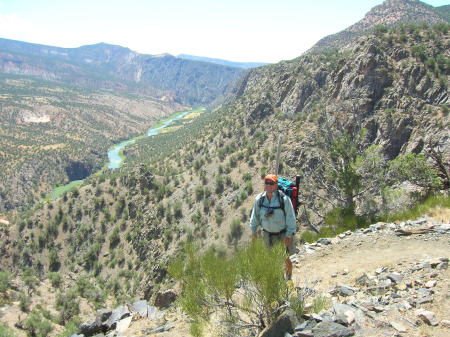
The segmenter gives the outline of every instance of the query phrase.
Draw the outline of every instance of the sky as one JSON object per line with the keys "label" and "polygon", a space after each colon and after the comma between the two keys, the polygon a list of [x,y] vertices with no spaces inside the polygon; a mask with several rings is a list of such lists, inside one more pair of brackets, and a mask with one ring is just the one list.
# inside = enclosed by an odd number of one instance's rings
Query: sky
{"label": "sky", "polygon": [[[311,47],[321,38],[338,32],[362,19],[367,12],[375,6],[381,4],[384,0],[168,0],[0,0],[0,37],[10,39],[61,47],[70,48],[103,42],[122,46],[143,54],[153,54],[169,53],[173,55],[186,54],[210,57],[242,62],[275,62],[295,58]],[[425,0],[424,2],[436,7],[449,4],[450,0]]]}

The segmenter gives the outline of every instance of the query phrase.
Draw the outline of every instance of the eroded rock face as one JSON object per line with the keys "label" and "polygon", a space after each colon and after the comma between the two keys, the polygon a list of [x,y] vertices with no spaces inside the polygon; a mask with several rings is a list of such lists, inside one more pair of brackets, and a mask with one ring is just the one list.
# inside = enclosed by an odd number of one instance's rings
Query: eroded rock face
{"label": "eroded rock face", "polygon": [[334,48],[344,48],[352,43],[356,39],[368,31],[373,29],[378,25],[388,26],[416,22],[436,23],[445,21],[437,9],[420,1],[408,0],[388,0],[371,9],[362,20],[340,32],[326,37],[317,42],[308,52],[315,52],[321,50],[330,50]]}
{"label": "eroded rock face", "polygon": [[92,168],[81,162],[70,162],[69,166],[67,166],[65,170],[67,175],[69,179],[69,181],[80,180],[84,179],[85,178],[91,174]]}
{"label": "eroded rock face", "polygon": [[[430,149],[436,148],[450,160],[450,142],[446,126],[449,122],[448,111],[450,97],[446,84],[450,79],[445,71],[438,75],[431,73],[426,57],[449,57],[442,40],[448,39],[448,33],[434,38],[425,29],[418,36],[405,32],[406,40],[402,41],[387,37],[367,36],[350,45],[348,50],[340,53],[308,54],[293,60],[251,70],[236,92],[236,100],[229,108],[244,114],[244,121],[249,128],[266,123],[277,124],[277,119],[288,118],[294,121],[288,136],[283,141],[282,158],[289,167],[312,177],[328,154],[316,139],[321,130],[326,134],[329,127],[332,134],[336,125],[347,132],[363,128],[367,131],[364,137],[364,146],[379,145],[385,159],[390,160],[407,153],[429,153]],[[424,49],[428,56],[423,58],[417,56],[417,45]],[[288,123],[281,124],[280,128],[289,128]]]}

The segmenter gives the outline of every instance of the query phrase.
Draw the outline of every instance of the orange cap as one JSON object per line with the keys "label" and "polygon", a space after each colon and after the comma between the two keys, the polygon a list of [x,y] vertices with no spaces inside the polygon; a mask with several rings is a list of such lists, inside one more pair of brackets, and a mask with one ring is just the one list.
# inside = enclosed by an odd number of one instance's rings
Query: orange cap
{"label": "orange cap", "polygon": [[269,174],[265,176],[264,180],[266,181],[269,180],[267,181],[272,181],[276,183],[278,182],[278,179],[276,175],[272,174]]}

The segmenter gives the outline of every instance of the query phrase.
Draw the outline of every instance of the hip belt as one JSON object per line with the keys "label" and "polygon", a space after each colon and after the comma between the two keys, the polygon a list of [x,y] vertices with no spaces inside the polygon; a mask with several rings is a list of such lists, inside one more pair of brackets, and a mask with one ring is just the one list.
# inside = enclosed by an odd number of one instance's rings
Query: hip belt
{"label": "hip belt", "polygon": [[269,234],[269,236],[276,236],[286,233],[286,228],[278,232],[270,232],[264,229],[262,230],[265,232]]}

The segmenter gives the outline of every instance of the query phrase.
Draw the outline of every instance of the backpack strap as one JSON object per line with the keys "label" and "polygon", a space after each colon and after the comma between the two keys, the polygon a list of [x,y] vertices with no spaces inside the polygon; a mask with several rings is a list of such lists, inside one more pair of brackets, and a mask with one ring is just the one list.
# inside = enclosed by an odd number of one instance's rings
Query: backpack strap
{"label": "backpack strap", "polygon": [[[285,201],[284,196],[285,198],[285,194],[283,191],[279,190],[275,191],[278,193],[278,197],[280,205],[279,207],[275,207],[275,209],[278,208],[280,208],[283,212],[286,217],[285,206]],[[265,192],[262,192],[259,197],[258,204],[259,208],[264,207],[268,207],[263,205],[265,196],[264,193]]]}
{"label": "backpack strap", "polygon": [[259,208],[263,207],[264,198],[265,196],[264,197],[264,192],[263,192],[259,195],[258,204]]}
{"label": "backpack strap", "polygon": [[277,190],[280,204],[280,208],[281,208],[285,216],[286,216],[285,207],[285,195],[283,191],[279,190]]}

